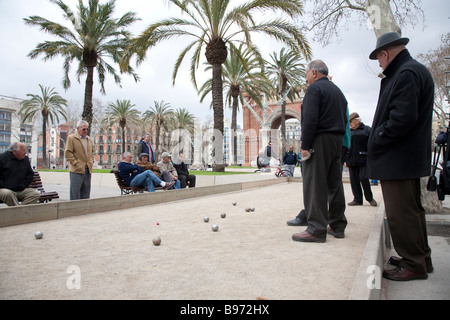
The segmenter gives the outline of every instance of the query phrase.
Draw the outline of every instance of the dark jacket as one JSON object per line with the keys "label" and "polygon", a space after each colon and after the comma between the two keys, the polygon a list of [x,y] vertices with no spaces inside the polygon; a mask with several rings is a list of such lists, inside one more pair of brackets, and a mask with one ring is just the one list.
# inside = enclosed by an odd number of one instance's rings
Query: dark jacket
{"label": "dark jacket", "polygon": [[144,172],[144,170],[140,167],[135,164],[126,162],[125,161],[121,161],[118,165],[118,172],[119,176],[123,179],[126,185],[129,186],[134,177],[140,173]]}
{"label": "dark jacket", "polygon": [[149,162],[153,163],[157,162],[156,159],[154,150],[152,145],[150,142],[150,148],[144,140],[141,140],[138,145],[137,155],[140,155],[141,153],[145,153],[149,154]]}
{"label": "dark jacket", "polygon": [[283,159],[283,163],[289,165],[295,165],[297,162],[297,156],[295,152],[288,151],[284,153]]}
{"label": "dark jacket", "polygon": [[177,172],[178,176],[189,176],[189,171],[187,166],[184,162],[180,162],[182,163],[176,164],[174,163],[173,165],[175,168]]}
{"label": "dark jacket", "polygon": [[15,157],[11,151],[6,151],[0,155],[0,188],[5,188],[16,192],[21,191],[27,188],[30,184],[34,177],[34,172],[31,167],[29,159],[26,155],[24,159],[20,160]]}
{"label": "dark jacket", "polygon": [[347,119],[347,101],[344,95],[338,87],[326,77],[322,77],[317,80],[308,87],[303,101],[301,122],[302,132],[302,142],[301,149],[306,150],[311,149],[315,137],[323,133],[336,133],[344,135],[346,133]]}
{"label": "dark jacket", "polygon": [[370,127],[365,125],[361,122],[358,128],[354,130],[351,130],[351,144],[350,148],[347,153],[345,161],[348,167],[355,166],[365,166],[367,159],[367,145],[369,136],[371,129]]}
{"label": "dark jacket", "polygon": [[368,159],[366,167],[369,178],[383,180],[397,180],[418,178],[430,175],[431,167],[431,133],[434,92],[434,84],[431,74],[425,67],[410,56],[409,52],[405,49],[397,55],[384,71],[385,78],[381,82],[379,98],[368,143]]}

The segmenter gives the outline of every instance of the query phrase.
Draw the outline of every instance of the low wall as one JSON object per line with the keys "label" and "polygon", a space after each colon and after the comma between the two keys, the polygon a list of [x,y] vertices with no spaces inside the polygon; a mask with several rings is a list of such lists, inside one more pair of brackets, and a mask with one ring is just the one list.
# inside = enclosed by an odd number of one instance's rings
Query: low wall
{"label": "low wall", "polygon": [[385,213],[384,203],[381,203],[376,213],[372,227],[361,261],[349,299],[352,300],[380,300],[382,291],[381,287],[382,279],[382,275],[385,258],[386,248],[386,239],[390,240],[386,224],[384,223]]}
{"label": "low wall", "polygon": [[[225,175],[196,175],[196,187],[200,187],[218,185],[244,182],[268,180],[275,179],[275,175],[272,173],[261,173],[257,174],[247,174]],[[70,181],[69,172],[58,172],[44,171],[39,173],[45,189],[45,184],[52,184],[69,185]],[[94,187],[109,187],[113,188],[117,187],[117,183],[114,174],[110,173],[92,173],[91,185]]]}
{"label": "low wall", "polygon": [[[69,201],[21,206],[0,208],[0,227],[55,219],[86,214],[131,208],[135,207],[199,197],[215,194],[237,191],[252,188],[264,187],[270,184],[284,183],[289,181],[288,178],[274,178],[272,179],[266,179],[258,181],[241,182],[225,184],[209,185],[209,186],[166,191],[159,191],[151,193],[146,193],[100,198]],[[56,179],[51,182],[58,181]],[[102,183],[106,183],[105,179]],[[113,183],[117,186],[116,182]]]}

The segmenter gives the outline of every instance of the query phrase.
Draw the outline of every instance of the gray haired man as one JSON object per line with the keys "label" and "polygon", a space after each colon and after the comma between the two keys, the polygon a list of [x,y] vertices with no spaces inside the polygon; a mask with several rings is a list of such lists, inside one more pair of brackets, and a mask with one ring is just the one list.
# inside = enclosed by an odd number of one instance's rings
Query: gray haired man
{"label": "gray haired man", "polygon": [[40,194],[38,190],[34,188],[28,188],[34,177],[34,173],[31,167],[30,162],[26,154],[26,148],[24,144],[19,142],[14,142],[5,153],[0,154],[0,198],[7,206],[18,206],[20,201],[22,205],[31,204],[36,204],[40,197]]}
{"label": "gray haired man", "polygon": [[77,132],[73,134],[69,135],[66,145],[65,156],[70,165],[70,200],[86,199],[90,198],[91,182],[91,177],[94,160],[94,151],[92,139],[87,135],[88,129],[88,123],[82,119],[76,126]]}

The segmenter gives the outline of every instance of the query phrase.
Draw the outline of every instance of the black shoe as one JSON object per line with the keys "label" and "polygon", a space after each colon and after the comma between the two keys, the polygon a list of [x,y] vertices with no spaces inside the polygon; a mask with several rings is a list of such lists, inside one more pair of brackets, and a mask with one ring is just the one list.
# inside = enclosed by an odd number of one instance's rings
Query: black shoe
{"label": "black shoe", "polygon": [[287,221],[287,225],[292,226],[307,226],[306,213],[307,212],[303,209],[302,209],[295,219]]}
{"label": "black shoe", "polygon": [[295,218],[295,219],[287,221],[287,225],[292,226],[306,226],[308,225],[306,221],[307,220],[303,220],[298,217]]}

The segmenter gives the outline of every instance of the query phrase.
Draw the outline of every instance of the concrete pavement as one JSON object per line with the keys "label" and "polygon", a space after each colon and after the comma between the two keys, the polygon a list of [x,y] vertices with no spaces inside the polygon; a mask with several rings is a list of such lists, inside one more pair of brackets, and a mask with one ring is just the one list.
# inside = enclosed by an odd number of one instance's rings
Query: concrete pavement
{"label": "concrete pavement", "polygon": [[[431,274],[427,280],[420,280],[405,282],[398,282],[381,279],[381,288],[377,288],[376,281],[380,280],[375,269],[375,287],[371,286],[368,282],[370,276],[369,272],[373,266],[378,266],[381,273],[385,261],[391,255],[395,255],[394,250],[386,247],[386,226],[384,222],[384,209],[381,203],[381,199],[377,199],[380,205],[373,224],[372,230],[366,245],[359,270],[356,276],[353,290],[348,299],[369,299],[400,300],[404,299],[429,300],[450,299],[450,215],[447,211],[440,214],[427,214],[427,220],[429,239],[435,271]],[[264,180],[271,184],[274,178],[272,174],[258,174],[256,175],[216,176],[197,176],[199,189],[211,189],[215,186],[220,186],[224,188],[232,184],[241,183],[242,185],[256,181],[264,184]],[[120,191],[116,184],[112,174],[104,174],[93,177],[92,193],[91,198],[101,200],[101,198],[110,197],[116,198],[124,202],[131,197],[120,197]],[[49,191],[57,191],[60,196],[59,202],[69,204],[68,198],[68,173],[50,173],[42,172],[41,175],[45,189]],[[444,207],[450,210],[450,196],[443,203]],[[185,191],[178,194],[187,194]],[[190,192],[195,190],[183,190]],[[297,178],[300,173],[296,172]],[[299,179],[292,179],[293,182]],[[161,192],[161,196],[165,195]]]}

